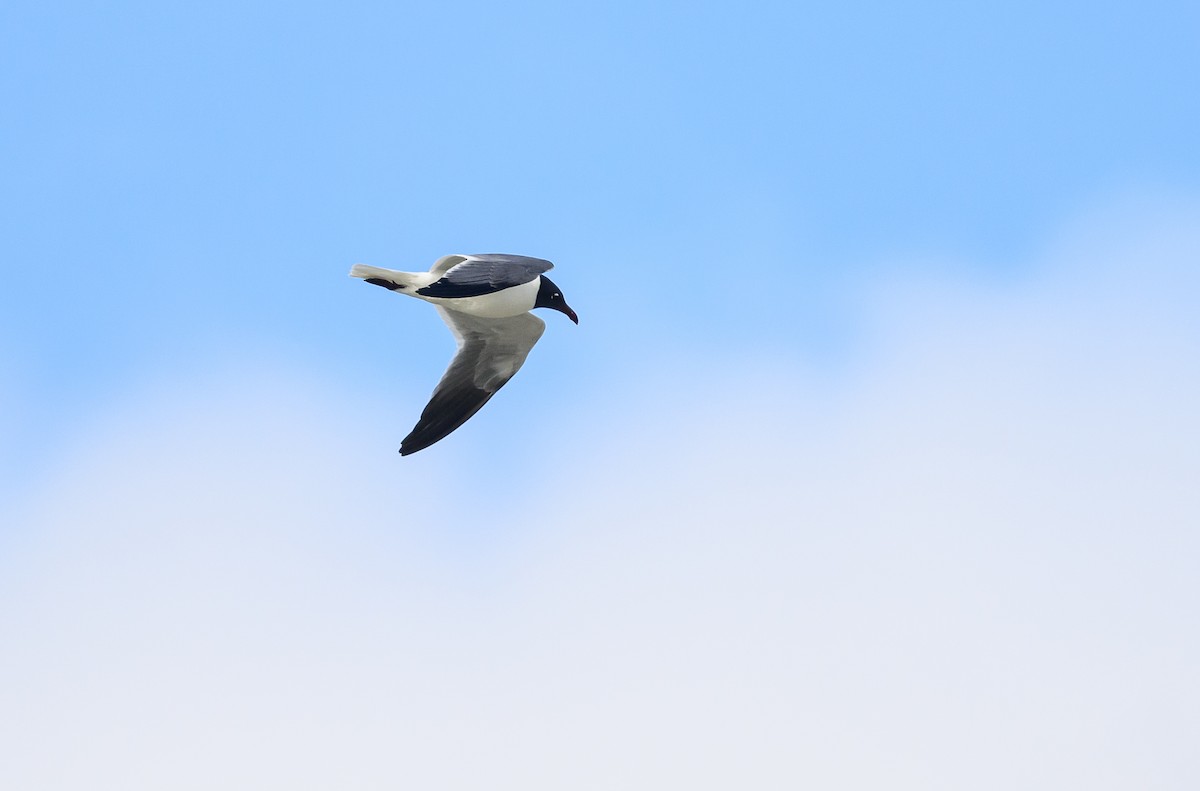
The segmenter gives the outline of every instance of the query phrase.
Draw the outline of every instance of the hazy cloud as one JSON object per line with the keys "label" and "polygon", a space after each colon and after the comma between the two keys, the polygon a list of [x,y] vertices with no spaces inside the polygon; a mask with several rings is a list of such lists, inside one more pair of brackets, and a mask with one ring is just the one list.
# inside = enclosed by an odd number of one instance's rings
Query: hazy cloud
{"label": "hazy cloud", "polygon": [[1197,609],[1200,437],[1194,305],[1200,217],[1184,210],[1103,217],[1068,231],[1020,282],[982,285],[944,277],[878,276],[862,289],[868,351],[861,365],[833,382],[785,361],[691,359],[666,368],[637,401],[597,414],[575,414],[571,453],[556,443],[543,470],[501,470],[488,491],[513,491],[506,502],[472,503],[471,480],[440,455],[413,465],[377,448],[379,405],[286,368],[211,367],[136,396],[93,430],[25,502],[0,563],[3,683],[1,784],[14,788],[913,788],[1193,788],[1200,780]]}

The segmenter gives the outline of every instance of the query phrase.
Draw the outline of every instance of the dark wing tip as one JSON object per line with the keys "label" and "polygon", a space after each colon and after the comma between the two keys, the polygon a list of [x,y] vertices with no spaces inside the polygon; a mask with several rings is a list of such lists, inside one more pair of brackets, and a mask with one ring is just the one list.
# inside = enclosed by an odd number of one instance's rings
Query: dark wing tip
{"label": "dark wing tip", "polygon": [[434,430],[423,418],[417,425],[402,441],[399,452],[402,457],[410,455],[426,448],[441,440],[451,432],[453,428],[443,431]]}
{"label": "dark wing tip", "polygon": [[437,436],[428,431],[424,431],[418,436],[418,431],[422,426],[419,424],[402,442],[399,452],[402,457],[410,455],[431,446],[450,433],[449,431]]}
{"label": "dark wing tip", "polygon": [[436,443],[460,427],[483,407],[496,392],[472,387],[460,387],[437,392],[423,411],[420,419],[409,435],[404,438],[399,452],[403,456],[411,455]]}
{"label": "dark wing tip", "polygon": [[379,278],[365,278],[366,283],[382,287],[391,290],[402,290],[406,287],[392,281]]}

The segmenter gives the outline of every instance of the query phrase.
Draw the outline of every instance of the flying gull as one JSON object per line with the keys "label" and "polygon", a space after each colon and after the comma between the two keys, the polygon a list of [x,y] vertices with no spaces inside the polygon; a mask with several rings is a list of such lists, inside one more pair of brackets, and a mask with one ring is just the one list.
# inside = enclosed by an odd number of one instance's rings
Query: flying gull
{"label": "flying gull", "polygon": [[468,420],[518,371],[545,329],[545,322],[530,313],[533,308],[549,308],[560,311],[578,325],[578,316],[566,303],[559,288],[543,274],[554,266],[548,260],[509,254],[448,255],[435,262],[429,272],[413,273],[355,264],[349,274],[370,283],[432,303],[457,340],[458,349],[412,432],[401,442],[400,455],[409,455],[440,441]]}

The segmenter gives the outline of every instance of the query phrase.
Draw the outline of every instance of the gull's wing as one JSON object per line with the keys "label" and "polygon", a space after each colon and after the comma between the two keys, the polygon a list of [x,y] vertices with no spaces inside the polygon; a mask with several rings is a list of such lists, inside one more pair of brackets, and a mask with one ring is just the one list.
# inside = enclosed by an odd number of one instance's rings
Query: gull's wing
{"label": "gull's wing", "polygon": [[408,455],[430,446],[454,431],[478,411],[520,368],[545,329],[545,322],[528,313],[513,317],[486,319],[439,307],[438,311],[457,339],[459,348],[449,367],[435,389],[416,426],[402,442],[400,454]]}
{"label": "gull's wing", "polygon": [[438,259],[429,270],[431,273],[438,274],[443,273],[460,263],[468,259],[466,255],[447,255]]}
{"label": "gull's wing", "polygon": [[553,268],[553,264],[546,260],[524,256],[504,254],[449,255],[438,260],[430,271],[443,276],[433,283],[418,290],[417,294],[430,297],[455,298],[479,296],[529,282]]}

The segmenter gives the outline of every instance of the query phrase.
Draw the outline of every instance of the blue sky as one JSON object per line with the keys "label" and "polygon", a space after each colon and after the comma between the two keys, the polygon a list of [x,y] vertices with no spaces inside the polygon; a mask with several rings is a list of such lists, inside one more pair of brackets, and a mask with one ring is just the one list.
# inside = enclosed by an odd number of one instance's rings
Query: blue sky
{"label": "blue sky", "polygon": [[[1003,273],[1018,266],[1074,211],[1127,190],[1191,190],[1199,181],[1196,36],[1200,13],[1190,4],[874,4],[808,8],[787,4],[654,6],[295,4],[60,6],[17,3],[4,16],[6,258],[13,270],[3,313],[26,403],[85,413],[94,394],[223,336],[263,336],[360,367],[376,362],[373,349],[352,349],[359,317],[378,301],[337,280],[348,261],[420,267],[448,250],[521,250],[562,262],[562,279],[598,329],[611,313],[635,312],[670,337],[704,335],[736,345],[762,335],[762,313],[725,297],[726,273],[752,272],[801,302],[803,317],[781,345],[811,353],[842,352],[847,320],[828,291],[847,273],[899,253],[954,257]],[[608,296],[608,278],[644,266],[651,276],[624,294]]]}
{"label": "blue sky", "polygon": [[[1031,758],[999,787],[1129,787],[1118,781],[1156,771],[1162,788],[1194,787],[1200,768],[1171,735],[1195,728],[1172,701],[1200,702],[1187,662],[1200,659],[1200,645],[1179,634],[1200,591],[1187,574],[1200,388],[1192,295],[1200,250],[1200,9],[1194,3],[9,3],[0,11],[0,241],[8,287],[0,293],[0,614],[32,648],[8,659],[35,674],[16,711],[41,713],[13,782],[35,777],[54,735],[80,745],[112,718],[123,689],[137,702],[118,719],[169,754],[234,718],[274,736],[257,759],[230,735],[216,749],[228,766],[297,788],[296,778],[321,778],[303,759],[288,763],[298,774],[269,775],[266,759],[326,746],[363,766],[364,788],[432,773],[457,742],[484,756],[479,766],[519,786],[572,787],[570,765],[640,788],[763,774],[760,780],[819,783],[854,765],[851,787],[989,787],[971,773],[1003,756],[952,725],[979,717],[992,721],[994,741]],[[579,328],[556,315],[525,369],[475,420],[422,455],[395,454],[452,351],[452,341],[424,306],[372,289],[345,276],[353,262],[420,270],[448,252],[516,252],[553,259],[556,280],[581,316]],[[354,739],[271,719],[289,697],[267,669],[300,652],[297,680],[324,714],[351,717]],[[425,730],[367,707],[338,709],[335,677],[380,684],[383,701],[414,700]],[[126,775],[118,746],[92,774],[127,787],[171,785],[171,766]],[[576,759],[509,763],[487,723]],[[76,691],[83,718],[65,729],[44,697],[63,684]],[[924,691],[935,713],[906,728],[902,688]],[[410,777],[370,747],[401,741],[417,756]],[[160,659],[148,688],[120,657],[142,648]],[[108,663],[91,684],[82,666],[55,663],[92,650]],[[716,688],[714,721],[749,724],[739,729],[703,722],[702,691]],[[1131,710],[1164,729],[1141,737],[1124,730]],[[175,695],[203,711],[156,711],[154,700]],[[637,747],[668,731],[661,766]],[[1098,651],[1115,658],[1083,674],[1071,669]],[[391,675],[436,676],[416,693]],[[1130,676],[1156,678],[1141,698],[1124,683]],[[806,667],[825,686],[804,686],[789,668]],[[438,693],[457,688],[447,715],[436,715]],[[1068,730],[1077,736],[1057,757],[1048,746]],[[802,769],[786,756],[811,750],[814,764]],[[465,768],[447,782],[478,788]]]}

